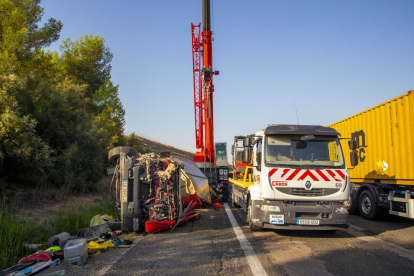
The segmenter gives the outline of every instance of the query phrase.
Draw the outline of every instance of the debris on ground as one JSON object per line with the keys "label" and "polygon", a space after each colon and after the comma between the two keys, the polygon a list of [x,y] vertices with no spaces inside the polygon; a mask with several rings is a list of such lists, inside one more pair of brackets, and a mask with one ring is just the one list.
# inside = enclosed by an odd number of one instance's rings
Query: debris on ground
{"label": "debris on ground", "polygon": [[100,234],[109,232],[108,231],[107,226],[106,224],[103,224],[95,226],[79,229],[77,234],[77,238],[84,238],[88,240],[89,241],[94,240],[98,240]]}
{"label": "debris on ground", "polygon": [[71,237],[71,235],[70,234],[66,232],[63,232],[59,234],[53,236],[48,239],[47,244],[48,247],[57,246],[62,247]]}
{"label": "debris on ground", "polygon": [[[64,249],[64,256],[65,262],[67,267],[74,263],[77,265],[83,265],[86,261],[88,257],[88,252],[89,246],[87,243],[86,239],[82,238],[78,239],[70,240],[65,244]],[[89,242],[93,244],[93,241]]]}
{"label": "debris on ground", "polygon": [[43,247],[45,245],[43,244],[30,244],[24,243],[23,246],[29,249],[38,249]]}
{"label": "debris on ground", "polygon": [[112,241],[107,241],[99,244],[98,242],[92,241],[88,243],[87,248],[89,254],[91,254],[95,253],[100,250],[104,250],[108,248],[114,247],[114,243],[110,242]]}

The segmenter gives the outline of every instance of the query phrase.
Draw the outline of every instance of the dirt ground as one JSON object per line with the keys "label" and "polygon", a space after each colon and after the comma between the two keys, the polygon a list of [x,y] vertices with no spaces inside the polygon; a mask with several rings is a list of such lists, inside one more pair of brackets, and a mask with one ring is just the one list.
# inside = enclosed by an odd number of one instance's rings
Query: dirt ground
{"label": "dirt ground", "polygon": [[154,141],[148,139],[140,136],[136,136],[141,144],[141,146],[145,149],[149,148],[150,152],[154,152],[155,153],[160,154],[160,152],[170,152],[171,156],[176,156],[192,160],[194,159],[195,153],[179,149],[172,146],[167,145]]}
{"label": "dirt ground", "polygon": [[103,194],[92,193],[85,194],[71,195],[65,196],[58,201],[54,202],[29,202],[20,208],[13,208],[13,213],[20,216],[24,216],[25,218],[38,221],[43,221],[50,213],[66,208],[92,205],[93,204],[100,201],[103,197]]}

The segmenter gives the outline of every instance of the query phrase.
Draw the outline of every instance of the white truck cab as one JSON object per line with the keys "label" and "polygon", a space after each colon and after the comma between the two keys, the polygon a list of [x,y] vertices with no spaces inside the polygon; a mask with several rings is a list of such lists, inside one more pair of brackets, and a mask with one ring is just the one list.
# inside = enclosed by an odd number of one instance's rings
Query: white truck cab
{"label": "white truck cab", "polygon": [[[236,136],[233,152],[233,177],[229,179],[232,186],[232,198],[234,206],[241,206],[247,214],[247,220],[252,231],[264,228],[278,229],[333,230],[348,227],[348,211],[350,183],[337,131],[328,127],[318,126],[284,125],[268,125],[266,129],[249,136]],[[237,141],[243,139],[243,161],[238,160]]]}

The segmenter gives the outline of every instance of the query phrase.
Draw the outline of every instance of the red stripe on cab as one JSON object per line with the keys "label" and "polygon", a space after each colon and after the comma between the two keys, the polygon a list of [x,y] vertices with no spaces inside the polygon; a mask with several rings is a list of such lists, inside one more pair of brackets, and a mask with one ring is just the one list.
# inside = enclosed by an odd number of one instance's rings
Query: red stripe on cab
{"label": "red stripe on cab", "polygon": [[272,169],[271,171],[270,169],[269,175],[270,177],[278,170],[276,169]]}
{"label": "red stripe on cab", "polygon": [[327,178],[325,174],[320,170],[315,170],[317,174],[318,174],[322,177],[324,181],[330,181],[329,178]]}
{"label": "red stripe on cab", "polygon": [[293,180],[293,179],[300,171],[300,169],[296,169],[287,179],[288,181]]}
{"label": "red stripe on cab", "polygon": [[338,175],[344,180],[345,178],[345,176],[341,170],[335,170]]}

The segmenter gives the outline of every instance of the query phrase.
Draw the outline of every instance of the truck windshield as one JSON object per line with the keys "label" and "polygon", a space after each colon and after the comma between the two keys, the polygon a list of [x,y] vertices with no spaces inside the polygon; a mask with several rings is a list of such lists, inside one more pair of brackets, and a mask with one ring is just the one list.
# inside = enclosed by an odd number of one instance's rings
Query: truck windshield
{"label": "truck windshield", "polygon": [[309,141],[302,141],[300,136],[281,136],[271,135],[266,137],[265,152],[265,159],[266,165],[272,166],[277,165],[288,165],[311,166],[344,167],[344,162],[343,156],[339,140],[335,137],[317,137]]}
{"label": "truck windshield", "polygon": [[226,150],[226,143],[216,143],[215,147],[216,151],[216,157],[227,157]]}

